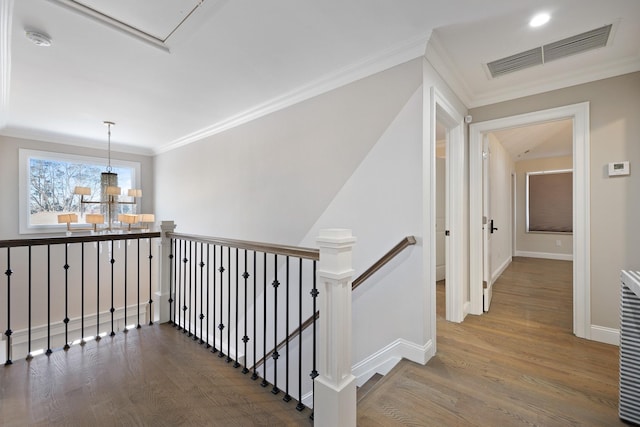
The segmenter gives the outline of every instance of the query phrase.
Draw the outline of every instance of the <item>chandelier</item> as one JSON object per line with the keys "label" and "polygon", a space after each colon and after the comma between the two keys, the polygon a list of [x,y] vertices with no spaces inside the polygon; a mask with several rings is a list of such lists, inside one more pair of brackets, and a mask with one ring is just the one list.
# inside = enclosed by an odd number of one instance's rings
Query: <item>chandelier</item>
{"label": "chandelier", "polygon": [[[103,121],[108,128],[108,161],[106,171],[101,173],[100,186],[100,200],[88,200],[84,197],[89,197],[92,192],[90,187],[76,186],[74,190],[74,195],[80,195],[81,216],[85,216],[85,223],[92,225],[88,228],[71,227],[71,223],[78,223],[78,214],[72,213],[58,215],[58,223],[67,223],[67,232],[76,231],[85,231],[89,230],[95,232],[99,231],[132,230],[137,229],[148,230],[155,221],[155,214],[139,214],[122,212],[124,206],[131,206],[134,213],[136,211],[138,200],[142,195],[142,189],[127,189],[127,200],[122,200],[122,190],[118,185],[118,175],[113,170],[111,163],[111,127],[116,123],[109,121]],[[84,213],[86,205],[95,205],[99,206],[100,213]]]}

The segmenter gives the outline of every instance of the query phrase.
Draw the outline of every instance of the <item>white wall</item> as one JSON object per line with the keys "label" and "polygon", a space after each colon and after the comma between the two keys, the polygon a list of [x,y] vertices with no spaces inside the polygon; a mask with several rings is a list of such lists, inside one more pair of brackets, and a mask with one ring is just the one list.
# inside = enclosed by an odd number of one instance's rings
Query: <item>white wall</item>
{"label": "white wall", "polygon": [[[516,232],[516,256],[532,256],[542,258],[571,260],[573,251],[573,234],[526,233],[526,173],[549,170],[572,169],[572,156],[564,157],[548,158],[525,160],[516,162]],[[559,240],[560,245],[556,244]]]}
{"label": "white wall", "polygon": [[515,170],[514,163],[508,153],[497,138],[492,134],[488,134],[489,139],[490,165],[489,173],[490,187],[490,207],[491,217],[494,221],[494,226],[498,229],[491,236],[490,243],[491,263],[491,281],[495,281],[511,262],[513,241],[512,234],[512,212],[513,208],[512,199],[512,174]]}

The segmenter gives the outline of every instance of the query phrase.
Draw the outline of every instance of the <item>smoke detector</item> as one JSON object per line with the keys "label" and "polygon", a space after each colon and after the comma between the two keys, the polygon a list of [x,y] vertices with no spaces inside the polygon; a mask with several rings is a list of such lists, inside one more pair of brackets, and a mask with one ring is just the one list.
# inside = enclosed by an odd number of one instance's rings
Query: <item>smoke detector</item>
{"label": "smoke detector", "polygon": [[26,31],[25,34],[28,39],[33,43],[38,46],[44,47],[48,47],[52,45],[51,39],[49,36],[39,32],[33,31]]}

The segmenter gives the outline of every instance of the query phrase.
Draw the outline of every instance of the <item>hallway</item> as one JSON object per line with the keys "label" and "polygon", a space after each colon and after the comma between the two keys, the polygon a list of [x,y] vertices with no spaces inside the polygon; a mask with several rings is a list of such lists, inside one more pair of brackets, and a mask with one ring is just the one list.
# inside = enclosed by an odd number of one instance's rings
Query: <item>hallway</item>
{"label": "hallway", "polygon": [[468,316],[461,325],[444,321],[444,286],[438,284],[438,330],[437,353],[425,367],[405,360],[380,381],[374,391],[363,398],[358,408],[359,426],[389,426],[400,425],[423,426],[513,426],[526,425],[555,426],[574,425],[603,426],[624,425],[617,417],[618,385],[618,347],[577,338],[572,333],[572,262],[515,257],[513,262],[495,284],[491,311],[481,316]]}

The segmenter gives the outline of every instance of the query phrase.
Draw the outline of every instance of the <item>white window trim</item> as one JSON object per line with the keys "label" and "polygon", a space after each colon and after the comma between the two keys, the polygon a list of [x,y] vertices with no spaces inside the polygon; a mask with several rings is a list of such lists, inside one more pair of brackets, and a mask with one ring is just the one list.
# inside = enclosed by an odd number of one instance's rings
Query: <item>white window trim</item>
{"label": "white window trim", "polygon": [[[101,157],[84,156],[60,152],[50,152],[41,150],[19,149],[19,189],[18,193],[19,213],[19,234],[26,234],[49,233],[58,233],[66,230],[66,224],[57,224],[31,225],[29,222],[29,197],[30,191],[29,168],[29,160],[33,158],[63,161],[71,161],[95,164],[106,164],[106,159]],[[140,188],[140,162],[119,160],[111,158],[111,165],[117,167],[125,167],[133,169],[132,184],[133,188]]]}

